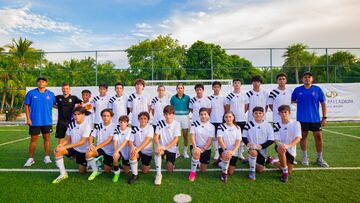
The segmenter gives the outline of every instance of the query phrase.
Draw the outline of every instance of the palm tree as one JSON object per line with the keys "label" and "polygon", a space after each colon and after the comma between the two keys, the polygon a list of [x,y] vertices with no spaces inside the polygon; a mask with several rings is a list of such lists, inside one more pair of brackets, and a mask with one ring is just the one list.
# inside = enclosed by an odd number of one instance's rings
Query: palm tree
{"label": "palm tree", "polygon": [[20,67],[24,68],[28,65],[33,65],[37,64],[40,60],[40,50],[31,47],[33,44],[33,42],[25,38],[23,40],[20,36],[19,40],[12,39],[12,43],[5,46],[5,47],[9,48],[9,54],[10,52],[16,61],[16,62]]}
{"label": "palm tree", "polygon": [[299,69],[301,66],[304,58],[305,50],[307,47],[307,45],[300,43],[296,44],[294,44],[289,46],[286,50],[285,54],[282,56],[285,58],[285,62],[284,66],[288,66],[296,68],[295,69],[296,83],[299,84]]}

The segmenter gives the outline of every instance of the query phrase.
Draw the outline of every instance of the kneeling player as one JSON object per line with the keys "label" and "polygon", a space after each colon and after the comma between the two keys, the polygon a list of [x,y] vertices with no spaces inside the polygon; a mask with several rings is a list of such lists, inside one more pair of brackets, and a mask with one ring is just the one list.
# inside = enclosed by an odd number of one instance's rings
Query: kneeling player
{"label": "kneeling player", "polygon": [[264,172],[265,166],[266,148],[271,145],[274,141],[274,135],[273,128],[268,122],[264,121],[264,107],[254,107],[253,112],[254,121],[250,121],[245,125],[243,135],[243,141],[246,145],[248,150],[249,156],[248,158],[250,167],[249,178],[251,180],[256,180],[256,175],[255,171],[260,172]]}
{"label": "kneeling player", "polygon": [[123,115],[119,117],[119,125],[116,130],[115,130],[113,139],[114,143],[113,164],[114,172],[113,183],[118,182],[118,181],[120,174],[119,163],[119,159],[121,159],[122,166],[125,173],[128,173],[130,165],[129,160],[129,151],[130,149],[128,145],[131,133],[131,128],[128,127],[129,120],[128,116]]}
{"label": "kneeling player", "polygon": [[142,173],[148,173],[150,169],[150,165],[152,157],[152,144],[151,142],[153,137],[154,131],[153,127],[149,123],[150,116],[148,112],[142,112],[138,114],[139,127],[133,125],[131,135],[129,140],[130,152],[130,167],[133,174],[131,178],[129,179],[128,183],[131,184],[138,180],[138,160],[141,159],[142,167]]}
{"label": "kneeling player", "polygon": [[78,106],[73,110],[74,118],[68,125],[66,133],[67,139],[62,143],[57,146],[54,151],[54,156],[56,160],[56,164],[60,171],[60,175],[51,183],[57,184],[63,180],[69,178],[64,165],[63,155],[70,157],[75,157],[77,165],[79,163],[79,173],[85,173],[87,164],[85,154],[89,146],[89,136],[91,132],[91,127],[89,123],[85,120],[85,116],[86,108]]}
{"label": "kneeling player", "polygon": [[[105,109],[101,111],[101,115],[102,121],[99,125],[95,125],[95,127],[91,134],[89,141],[91,144],[86,154],[86,159],[89,165],[93,171],[91,175],[88,178],[88,180],[94,180],[96,176],[100,174],[98,167],[96,163],[96,158],[103,155],[104,172],[109,173],[111,172],[112,165],[113,161],[112,157],[114,148],[112,141],[114,132],[116,128],[116,124],[112,123],[112,118],[114,114],[111,109]],[[93,145],[94,138],[96,138],[96,146]]]}
{"label": "kneeling player", "polygon": [[210,160],[211,152],[211,147],[212,141],[215,136],[215,127],[209,121],[209,114],[207,108],[200,108],[199,113],[200,117],[200,121],[195,121],[192,125],[190,130],[191,140],[192,145],[189,147],[192,152],[191,168],[190,173],[188,177],[189,181],[194,181],[196,177],[196,170],[199,163],[200,163],[200,171],[205,173]]}
{"label": "kneeling player", "polygon": [[181,134],[181,130],[180,123],[174,120],[174,116],[175,110],[173,106],[169,105],[164,107],[163,113],[166,120],[160,120],[157,125],[155,134],[154,138],[155,148],[155,156],[156,172],[155,185],[161,185],[162,178],[161,169],[161,165],[162,157],[166,158],[167,164],[167,171],[171,173],[173,172],[175,159],[176,157],[177,145],[178,139]]}
{"label": "kneeling player", "polygon": [[223,182],[227,182],[227,174],[231,175],[234,173],[239,154],[238,149],[241,143],[241,128],[235,124],[235,117],[234,113],[230,112],[225,112],[224,118],[226,123],[220,124],[217,131],[218,141],[220,147],[219,149],[219,153],[221,157],[221,164],[220,164],[222,172],[221,175],[221,179]]}
{"label": "kneeling player", "polygon": [[280,122],[274,124],[274,129],[275,145],[276,143],[275,149],[278,153],[279,160],[271,163],[275,165],[280,168],[282,172],[281,181],[286,182],[288,181],[288,174],[292,172],[295,158],[296,154],[296,145],[300,142],[301,138],[301,126],[299,122],[290,120],[290,106],[286,105],[281,105],[278,109],[279,114],[281,118]]}

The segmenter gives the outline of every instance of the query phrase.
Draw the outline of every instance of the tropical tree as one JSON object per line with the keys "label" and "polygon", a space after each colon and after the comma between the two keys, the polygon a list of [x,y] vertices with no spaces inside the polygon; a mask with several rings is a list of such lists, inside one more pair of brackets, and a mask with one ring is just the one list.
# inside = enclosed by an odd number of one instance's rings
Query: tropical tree
{"label": "tropical tree", "polygon": [[284,55],[282,56],[285,58],[285,62],[284,66],[287,67],[294,68],[295,70],[296,84],[299,84],[299,70],[302,65],[304,61],[304,56],[306,53],[306,51],[307,45],[299,43],[298,44],[294,44],[289,46],[286,50]]}

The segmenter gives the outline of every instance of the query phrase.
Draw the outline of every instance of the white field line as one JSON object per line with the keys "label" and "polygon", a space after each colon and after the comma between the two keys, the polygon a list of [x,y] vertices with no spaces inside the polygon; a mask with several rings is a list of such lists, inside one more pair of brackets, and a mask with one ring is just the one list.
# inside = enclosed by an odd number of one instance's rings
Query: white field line
{"label": "white field line", "polygon": [[324,129],[322,130],[330,133],[331,133],[345,136],[357,139],[360,139],[360,137],[359,136],[355,136],[343,133],[330,130]]}
{"label": "white field line", "polygon": [[3,143],[0,143],[0,146],[2,146],[14,143],[29,139],[30,139],[30,135],[29,137],[19,139],[7,142]]}
{"label": "white field line", "polygon": [[[342,170],[360,170],[360,167],[333,167],[327,168],[313,167],[310,167],[306,168],[294,168],[295,171],[323,171]],[[0,168],[0,172],[59,172],[59,170],[57,169],[37,169],[19,168]],[[188,172],[191,170],[189,169],[174,169],[174,172]],[[221,171],[221,169],[217,169],[213,168],[212,169],[208,169],[206,170],[212,172],[215,171]],[[78,172],[78,169],[67,169],[67,172]],[[272,168],[268,169],[264,169],[267,171],[276,171],[280,170],[275,168]],[[249,171],[249,169],[245,169],[241,168],[243,169],[235,169],[235,171]],[[150,171],[155,173],[155,169],[151,169]],[[162,169],[162,171],[166,171],[166,169]]]}
{"label": "white field line", "polygon": [[1,129],[0,127],[0,132],[25,132],[28,130],[24,129],[25,130],[19,129]]}
{"label": "white field line", "polygon": [[360,126],[327,126],[324,128],[360,128]]}

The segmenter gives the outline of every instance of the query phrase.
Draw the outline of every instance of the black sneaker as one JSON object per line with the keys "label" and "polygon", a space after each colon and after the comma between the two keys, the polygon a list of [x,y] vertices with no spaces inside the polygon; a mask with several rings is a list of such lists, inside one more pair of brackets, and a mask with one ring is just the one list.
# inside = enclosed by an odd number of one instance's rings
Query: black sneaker
{"label": "black sneaker", "polygon": [[224,173],[221,173],[220,178],[221,178],[221,182],[222,181],[225,183],[227,183],[228,179],[228,175]]}
{"label": "black sneaker", "polygon": [[129,184],[132,184],[139,179],[139,176],[137,175],[132,175],[132,176],[128,181]]}

